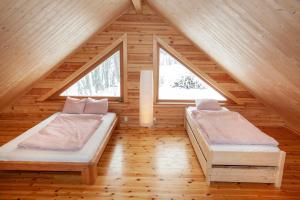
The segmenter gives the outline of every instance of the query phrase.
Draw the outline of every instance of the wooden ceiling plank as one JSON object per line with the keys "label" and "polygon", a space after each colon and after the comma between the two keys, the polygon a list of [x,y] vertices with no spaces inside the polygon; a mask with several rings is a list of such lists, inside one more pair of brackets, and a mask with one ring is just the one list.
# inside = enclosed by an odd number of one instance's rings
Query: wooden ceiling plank
{"label": "wooden ceiling plank", "polygon": [[131,0],[134,7],[137,13],[137,14],[141,14],[142,12],[142,0]]}
{"label": "wooden ceiling plank", "polygon": [[18,96],[22,95],[29,90],[31,86],[58,63],[72,52],[98,30],[124,11],[130,6],[130,1],[126,0],[101,1],[95,0],[86,1],[82,0],[74,1],[54,1],[50,0],[38,1],[26,1],[11,0],[6,3],[1,3],[1,10],[6,11],[1,13],[0,42],[1,40],[0,59],[0,109],[12,103]]}
{"label": "wooden ceiling plank", "polygon": [[203,50],[216,61],[234,78],[245,86],[255,97],[278,113],[295,129],[300,130],[300,59],[299,55],[300,49],[300,23],[298,23],[300,18],[300,1],[289,0],[283,1],[278,1],[272,0],[268,1],[254,0],[250,2],[246,1],[229,1],[191,0],[187,1],[183,0],[149,0],[148,3],[167,19],[199,48]]}

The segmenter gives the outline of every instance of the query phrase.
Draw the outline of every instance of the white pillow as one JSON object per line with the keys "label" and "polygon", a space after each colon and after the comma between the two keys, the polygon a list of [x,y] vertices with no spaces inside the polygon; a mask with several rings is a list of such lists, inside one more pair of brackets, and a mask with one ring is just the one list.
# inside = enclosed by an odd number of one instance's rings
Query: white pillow
{"label": "white pillow", "polygon": [[196,99],[195,101],[197,109],[198,110],[213,110],[218,111],[216,110],[221,110],[222,108],[219,104],[217,100],[211,99]]}
{"label": "white pillow", "polygon": [[106,114],[108,111],[108,99],[104,99],[98,100],[92,98],[88,98],[86,102],[86,105],[84,111],[85,114]]}
{"label": "white pillow", "polygon": [[64,105],[63,112],[63,113],[76,114],[82,114],[84,110],[86,103],[86,98],[82,99],[78,99],[69,97],[68,96]]}

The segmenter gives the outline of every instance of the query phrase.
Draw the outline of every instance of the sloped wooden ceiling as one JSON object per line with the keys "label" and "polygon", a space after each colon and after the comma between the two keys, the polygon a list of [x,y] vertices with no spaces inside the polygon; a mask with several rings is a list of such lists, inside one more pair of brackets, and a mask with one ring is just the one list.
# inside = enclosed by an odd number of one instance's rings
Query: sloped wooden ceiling
{"label": "sloped wooden ceiling", "polygon": [[300,130],[300,1],[296,0],[256,0],[246,1],[206,0],[149,0],[148,3],[162,14],[199,47],[205,51],[238,80],[244,84],[252,93],[283,116],[292,128]]}
{"label": "sloped wooden ceiling", "polygon": [[131,1],[125,0],[1,0],[0,3],[0,103],[0,109],[10,102],[17,95],[25,90],[34,82],[51,69],[55,65],[73,51],[110,20],[121,14],[125,10],[129,7]]}
{"label": "sloped wooden ceiling", "polygon": [[[79,71],[89,62],[115,42],[125,34],[127,39],[126,44],[127,48],[127,84],[126,88],[128,101],[119,103],[115,102],[111,102],[109,106],[109,110],[118,114],[120,118],[119,122],[119,126],[123,128],[139,127],[139,82],[141,69],[153,69],[156,64],[154,60],[155,43],[154,38],[159,38],[175,50],[179,54],[187,60],[196,68],[196,71],[204,73],[237,98],[243,105],[230,104],[226,105],[229,109],[240,113],[257,126],[281,126],[285,123],[279,116],[263,105],[253,96],[238,82],[231,78],[218,64],[208,57],[206,53],[196,47],[161,16],[146,4],[142,4],[141,14],[137,14],[132,5],[126,12],[114,21],[113,21],[104,29],[99,31],[65,59],[46,76],[35,83],[31,89],[24,95],[20,97],[11,105],[0,111],[0,143],[11,139],[39,122],[55,112],[61,111],[65,101],[55,98],[50,98],[44,101],[40,99],[54,88],[67,80]],[[184,130],[184,120],[185,104],[154,104],[155,128],[179,129]],[[128,121],[124,121],[124,116],[128,117]]]}

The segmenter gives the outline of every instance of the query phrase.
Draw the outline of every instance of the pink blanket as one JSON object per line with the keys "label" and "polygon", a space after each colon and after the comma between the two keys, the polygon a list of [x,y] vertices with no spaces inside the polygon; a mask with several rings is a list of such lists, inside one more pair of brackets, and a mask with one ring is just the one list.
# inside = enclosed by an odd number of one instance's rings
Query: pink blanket
{"label": "pink blanket", "polygon": [[37,133],[28,138],[22,142],[18,144],[18,147],[29,149],[35,149],[65,151],[73,151],[80,150],[96,130],[99,126],[102,121],[102,115],[86,114],[60,114],[52,121],[46,126]]}
{"label": "pink blanket", "polygon": [[278,142],[274,139],[261,131],[243,117],[239,113],[230,111],[217,111],[213,112],[199,111],[194,110],[191,114],[200,127],[201,131],[205,134],[205,136],[210,144],[224,144],[247,145],[268,145],[277,146]]}

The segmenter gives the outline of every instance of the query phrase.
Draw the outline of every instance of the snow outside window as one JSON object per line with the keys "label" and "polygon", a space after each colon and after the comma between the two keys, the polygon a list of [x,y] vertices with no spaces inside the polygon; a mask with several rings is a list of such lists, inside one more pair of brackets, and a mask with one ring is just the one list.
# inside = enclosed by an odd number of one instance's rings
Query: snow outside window
{"label": "snow outside window", "polygon": [[160,47],[159,52],[159,92],[158,96],[159,100],[190,100],[201,99],[205,98],[214,99],[222,101],[226,100],[222,95],[202,80],[196,75],[187,68],[166,51]]}
{"label": "snow outside window", "polygon": [[120,51],[117,51],[94,69],[83,77],[78,81],[62,93],[61,96],[95,96],[116,97],[120,97],[120,82],[121,78],[120,73]]}

